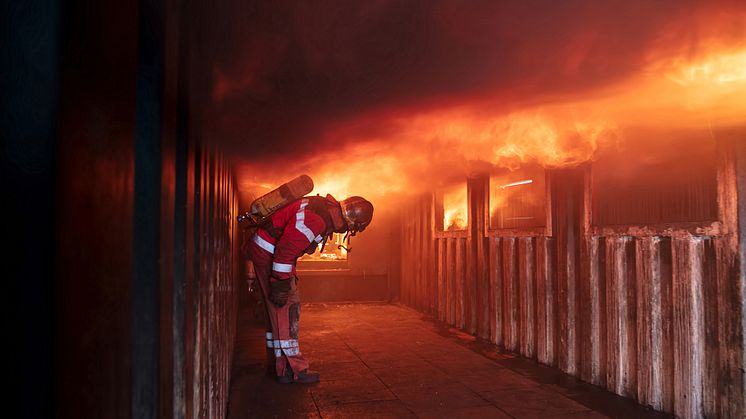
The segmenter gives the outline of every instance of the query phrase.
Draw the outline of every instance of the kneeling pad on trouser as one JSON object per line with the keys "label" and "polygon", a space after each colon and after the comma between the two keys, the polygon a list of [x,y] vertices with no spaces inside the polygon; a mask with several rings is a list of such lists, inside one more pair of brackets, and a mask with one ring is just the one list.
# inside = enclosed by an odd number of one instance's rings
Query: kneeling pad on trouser
{"label": "kneeling pad on trouser", "polygon": [[289,320],[289,334],[292,339],[298,339],[299,329],[300,305],[300,303],[293,303],[289,308],[289,314],[288,312]]}

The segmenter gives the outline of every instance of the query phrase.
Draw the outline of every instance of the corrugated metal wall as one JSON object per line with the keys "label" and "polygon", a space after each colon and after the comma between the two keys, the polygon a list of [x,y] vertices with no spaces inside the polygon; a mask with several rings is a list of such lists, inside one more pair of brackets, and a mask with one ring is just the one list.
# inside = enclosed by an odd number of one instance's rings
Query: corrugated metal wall
{"label": "corrugated metal wall", "polygon": [[486,178],[469,179],[469,229],[463,233],[432,231],[433,199],[425,196],[403,214],[401,296],[403,302],[490,342],[647,405],[683,417],[744,417],[743,285],[739,269],[734,154],[722,146],[718,173],[720,222],[704,228],[688,226],[648,229],[643,226],[620,229],[591,227],[589,220],[589,168],[551,171],[551,234],[540,236],[522,236],[517,232],[485,234]]}
{"label": "corrugated metal wall", "polygon": [[[56,156],[49,156],[56,183],[54,206],[54,274],[54,315],[55,415],[62,418],[100,417],[113,418],[216,418],[225,417],[236,327],[238,242],[235,218],[238,210],[234,176],[224,156],[211,143],[207,124],[215,118],[207,114],[211,87],[210,37],[200,17],[209,5],[197,2],[180,3],[169,0],[146,0],[116,6],[72,1],[64,4],[61,44],[59,134]],[[35,385],[43,378],[31,377]],[[33,256],[43,263],[42,255]]]}
{"label": "corrugated metal wall", "polygon": [[237,199],[232,173],[223,156],[213,151],[201,152],[197,150],[196,154],[194,219],[193,217],[194,271],[187,289],[186,320],[186,355],[193,358],[186,360],[187,371],[185,383],[187,394],[192,393],[186,403],[192,407],[186,417],[203,418],[225,417],[228,397],[235,335],[238,298],[238,234],[234,216],[238,214]]}

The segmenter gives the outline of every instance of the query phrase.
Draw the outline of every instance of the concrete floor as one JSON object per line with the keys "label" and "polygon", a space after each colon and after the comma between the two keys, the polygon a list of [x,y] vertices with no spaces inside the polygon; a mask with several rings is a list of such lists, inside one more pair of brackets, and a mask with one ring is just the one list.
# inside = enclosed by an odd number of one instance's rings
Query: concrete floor
{"label": "concrete floor", "polygon": [[602,418],[606,417],[653,418],[666,417],[625,399],[528,360],[497,352],[494,346],[478,342],[472,337],[436,322],[409,308],[390,304],[310,304],[302,308],[300,347],[313,368],[321,373],[321,382],[313,385],[279,385],[266,373],[263,330],[249,308],[240,312],[228,418],[472,418]]}

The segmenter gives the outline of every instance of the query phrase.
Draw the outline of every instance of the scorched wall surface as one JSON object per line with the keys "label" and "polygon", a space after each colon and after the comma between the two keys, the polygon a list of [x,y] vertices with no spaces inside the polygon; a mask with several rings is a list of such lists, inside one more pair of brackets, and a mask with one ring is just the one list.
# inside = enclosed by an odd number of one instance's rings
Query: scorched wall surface
{"label": "scorched wall surface", "polygon": [[743,279],[739,269],[737,201],[743,173],[737,178],[737,159],[744,156],[740,145],[723,141],[719,146],[718,189],[719,222],[705,228],[687,226],[602,228],[590,225],[589,167],[550,171],[551,221],[546,235],[516,231],[490,232],[485,229],[487,188],[484,176],[468,179],[469,225],[466,232],[436,232],[433,228],[434,200],[427,195],[402,213],[402,236],[401,301],[490,342],[652,407],[682,417],[744,417]]}

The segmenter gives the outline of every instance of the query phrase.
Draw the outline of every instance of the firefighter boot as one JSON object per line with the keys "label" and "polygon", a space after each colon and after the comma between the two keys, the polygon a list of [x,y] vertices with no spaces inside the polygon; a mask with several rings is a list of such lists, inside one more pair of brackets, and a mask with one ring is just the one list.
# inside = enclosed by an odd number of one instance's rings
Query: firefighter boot
{"label": "firefighter boot", "polygon": [[310,384],[319,382],[320,378],[319,373],[314,371],[304,370],[298,373],[298,377],[296,379],[292,370],[289,366],[285,369],[285,375],[278,377],[278,382],[282,384],[298,383],[303,384]]}

